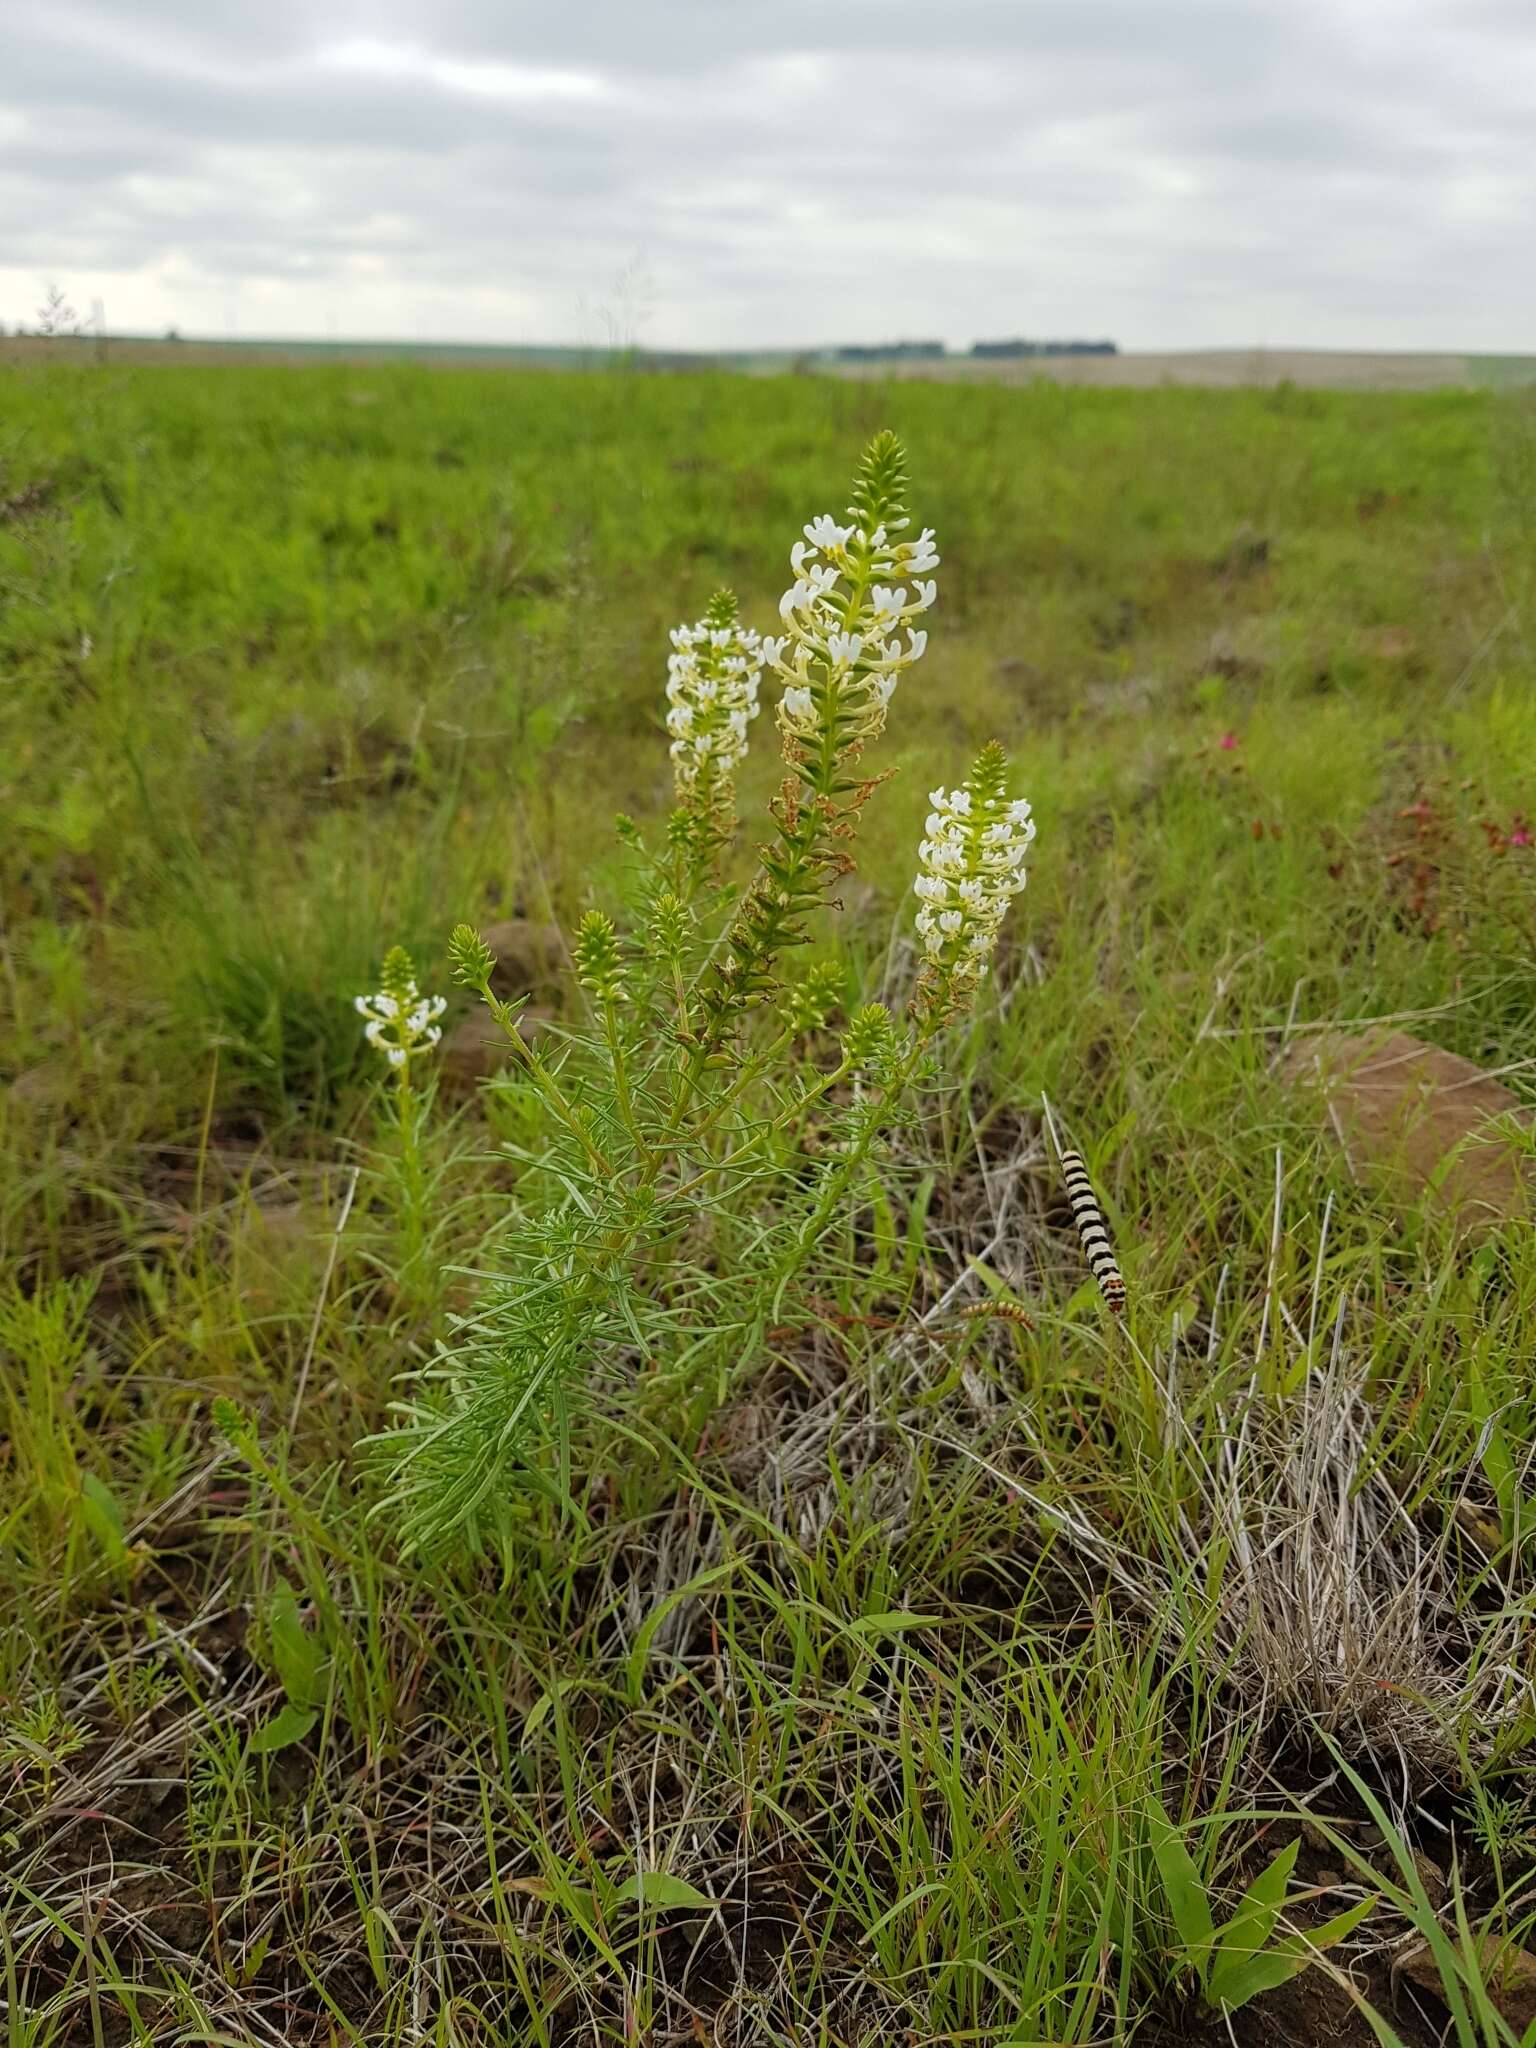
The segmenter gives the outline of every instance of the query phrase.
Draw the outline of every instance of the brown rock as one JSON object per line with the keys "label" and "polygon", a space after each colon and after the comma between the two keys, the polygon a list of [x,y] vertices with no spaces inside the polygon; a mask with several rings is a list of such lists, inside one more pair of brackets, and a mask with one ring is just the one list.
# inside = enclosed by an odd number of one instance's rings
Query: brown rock
{"label": "brown rock", "polygon": [[[450,1093],[468,1094],[481,1082],[504,1069],[512,1051],[504,1033],[483,1005],[478,1005],[446,1033],[439,1054],[442,1086]],[[531,1040],[555,1014],[548,1006],[530,1005],[518,1014],[518,1031],[525,1042]]]}
{"label": "brown rock", "polygon": [[10,1084],[9,1093],[11,1102],[49,1105],[59,1102],[67,1095],[70,1084],[70,1075],[66,1062],[51,1057],[19,1073]]}
{"label": "brown rock", "polygon": [[482,928],[481,935],[497,959],[491,982],[495,993],[507,1001],[523,995],[548,998],[558,995],[569,957],[559,926],[523,918],[502,919]]}
{"label": "brown rock", "polygon": [[1396,625],[1385,625],[1368,630],[1364,636],[1364,643],[1369,653],[1384,661],[1404,661],[1417,656],[1418,644],[1413,633],[1407,628]]}
{"label": "brown rock", "polygon": [[322,1256],[321,1241],[331,1222],[324,1213],[277,1188],[254,1193],[247,1191],[233,1207],[229,1217],[228,1239],[232,1271],[241,1297],[249,1305],[260,1308],[273,1306],[312,1290],[314,1272]]}
{"label": "brown rock", "polygon": [[[1479,1938],[1478,1959],[1491,2000],[1507,2023],[1521,2034],[1536,2020],[1536,1957],[1523,1948],[1502,1943],[1492,1934]],[[1417,1942],[1396,1958],[1394,1972],[1443,2000],[1442,1979],[1429,1943]]]}
{"label": "brown rock", "polygon": [[1448,1880],[1444,1871],[1437,1862],[1423,1851],[1414,1849],[1410,1853],[1421,1883],[1432,1907],[1437,1913],[1446,1904],[1449,1894]]}
{"label": "brown rock", "polygon": [[1320,1089],[1327,1117],[1357,1182],[1378,1181],[1401,1201],[1424,1199],[1429,1207],[1453,1217],[1464,1233],[1481,1234],[1529,1211],[1530,1180],[1518,1143],[1490,1127],[1494,1118],[1525,1113],[1519,1099],[1499,1081],[1463,1058],[1407,1034],[1380,1028],[1362,1033],[1327,1031],[1306,1035],[1286,1050],[1279,1069],[1288,1079]]}

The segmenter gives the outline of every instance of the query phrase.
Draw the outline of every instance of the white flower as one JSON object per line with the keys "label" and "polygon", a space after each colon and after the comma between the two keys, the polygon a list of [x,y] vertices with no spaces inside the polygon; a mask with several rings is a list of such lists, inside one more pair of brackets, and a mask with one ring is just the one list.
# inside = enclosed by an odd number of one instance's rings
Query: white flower
{"label": "white flower", "polygon": [[780,725],[790,741],[808,737],[807,690],[812,681],[836,684],[823,709],[836,712],[841,746],[861,745],[879,734],[899,678],[926,650],[926,634],[908,622],[935,602],[936,584],[931,578],[909,586],[902,578],[939,565],[930,528],[915,541],[895,541],[883,524],[867,532],[855,521],[842,525],[829,513],[808,521],[789,553],[793,581],[779,602],[785,632],[760,642],[761,659],[788,687],[780,705]]}
{"label": "white flower", "polygon": [[822,514],[806,524],[803,531],[812,548],[818,550],[831,550],[840,549],[853,537],[857,530],[854,526],[840,526],[831,514]]}
{"label": "white flower", "polygon": [[784,718],[797,727],[807,727],[814,726],[815,713],[813,696],[809,689],[798,686],[791,686],[785,690],[781,699],[781,712]]}
{"label": "white flower", "polygon": [[893,552],[900,570],[914,578],[940,565],[940,558],[935,547],[933,530],[925,528],[917,541],[898,543]]}
{"label": "white flower", "polygon": [[448,1007],[443,996],[423,997],[410,971],[407,957],[397,949],[385,963],[385,977],[393,986],[373,994],[353,998],[354,1009],[365,1018],[364,1036],[369,1045],[383,1054],[392,1069],[404,1069],[412,1057],[436,1045],[443,1035],[438,1021]]}

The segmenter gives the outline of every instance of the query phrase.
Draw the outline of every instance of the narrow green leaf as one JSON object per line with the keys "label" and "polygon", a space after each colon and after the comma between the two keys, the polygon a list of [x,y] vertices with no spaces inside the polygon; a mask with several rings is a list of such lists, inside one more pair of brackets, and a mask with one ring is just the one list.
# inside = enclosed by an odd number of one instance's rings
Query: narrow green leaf
{"label": "narrow green leaf", "polygon": [[573,1680],[557,1680],[538,1697],[524,1719],[521,1742],[525,1749],[534,1735],[553,1709],[556,1703],[573,1684]]}
{"label": "narrow green leaf", "polygon": [[627,1662],[627,1674],[630,1697],[633,1702],[639,1703],[644,1671],[652,1640],[666,1618],[684,1601],[736,1570],[735,1562],[728,1560],[701,1573],[669,1594],[649,1615],[639,1631]]}

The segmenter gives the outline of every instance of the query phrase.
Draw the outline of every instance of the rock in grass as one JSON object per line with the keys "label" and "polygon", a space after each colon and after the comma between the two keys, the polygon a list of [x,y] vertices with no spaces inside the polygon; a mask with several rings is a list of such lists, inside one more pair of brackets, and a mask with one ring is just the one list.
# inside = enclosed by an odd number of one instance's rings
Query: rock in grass
{"label": "rock in grass", "polygon": [[568,959],[564,938],[558,925],[515,916],[481,927],[481,935],[497,960],[492,975],[493,991],[505,1001],[526,995],[536,1001],[557,996]]}
{"label": "rock in grass", "polygon": [[[1506,2022],[1521,2034],[1536,2020],[1536,1957],[1524,1948],[1502,1942],[1489,1933],[1478,1940],[1478,1958],[1492,2002]],[[1396,1958],[1394,1972],[1437,1997],[1444,1998],[1441,1975],[1429,1943],[1417,1942]]]}
{"label": "rock in grass", "polygon": [[[482,927],[481,935],[497,960],[490,981],[495,994],[504,1001],[531,998],[520,1014],[519,1032],[528,1041],[557,1013],[556,1004],[568,955],[559,926],[523,918],[508,918]],[[450,1095],[470,1094],[480,1082],[501,1071],[511,1053],[504,1035],[484,1006],[477,1004],[446,1032],[439,1056],[443,1085]]]}
{"label": "rock in grass", "polygon": [[[450,1095],[470,1094],[480,1082],[502,1071],[513,1055],[506,1036],[487,1009],[478,1005],[446,1033],[440,1052],[442,1084]],[[517,1028],[524,1041],[531,1043],[556,1013],[548,1006],[531,1004],[518,1013]]]}
{"label": "rock in grass", "polygon": [[1307,1035],[1289,1047],[1280,1071],[1297,1085],[1314,1087],[1322,1096],[1325,1116],[1357,1183],[1382,1185],[1398,1200],[1418,1202],[1452,1219],[1466,1235],[1482,1235],[1530,1211],[1531,1182],[1518,1139],[1499,1129],[1495,1120],[1528,1115],[1512,1091],[1471,1062],[1411,1035],[1380,1028],[1362,1033],[1332,1030]]}

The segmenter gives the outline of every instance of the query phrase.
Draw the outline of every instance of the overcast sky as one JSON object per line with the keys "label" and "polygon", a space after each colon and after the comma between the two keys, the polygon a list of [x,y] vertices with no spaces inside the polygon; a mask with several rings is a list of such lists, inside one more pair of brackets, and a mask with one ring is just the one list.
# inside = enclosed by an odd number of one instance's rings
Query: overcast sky
{"label": "overcast sky", "polygon": [[48,279],[117,329],[194,333],[642,343],[707,349],[912,336],[1111,335],[1134,349],[1235,343],[1536,351],[1536,0],[772,0],[0,0],[0,321],[30,320]]}

